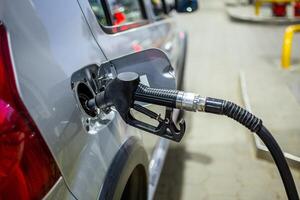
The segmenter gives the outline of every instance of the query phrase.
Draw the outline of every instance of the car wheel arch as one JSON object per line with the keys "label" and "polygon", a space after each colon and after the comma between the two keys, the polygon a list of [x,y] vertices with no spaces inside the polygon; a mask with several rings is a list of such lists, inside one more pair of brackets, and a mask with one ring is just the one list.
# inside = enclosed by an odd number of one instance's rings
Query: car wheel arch
{"label": "car wheel arch", "polygon": [[[143,183],[140,185],[141,189],[137,191],[147,194],[148,174],[148,168],[149,162],[147,154],[140,140],[133,136],[128,139],[121,147],[118,151],[113,160],[109,168],[104,181],[99,197],[100,200],[105,199],[105,200],[116,199],[121,199],[122,195],[124,195],[124,190],[128,189],[128,184],[133,181],[133,183],[137,181]],[[139,197],[143,196],[145,194],[138,194]],[[145,198],[136,198],[139,199],[143,199]]]}

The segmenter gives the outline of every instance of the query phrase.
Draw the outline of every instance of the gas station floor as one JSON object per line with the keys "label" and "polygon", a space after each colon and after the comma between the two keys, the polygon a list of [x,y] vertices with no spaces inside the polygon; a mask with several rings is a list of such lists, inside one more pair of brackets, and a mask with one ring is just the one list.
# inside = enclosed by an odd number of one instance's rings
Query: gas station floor
{"label": "gas station floor", "polygon": [[[248,94],[253,112],[263,119],[265,124],[274,134],[281,146],[287,151],[300,156],[300,56],[300,37],[295,34],[293,48],[293,61],[294,65],[290,71],[285,71],[280,68],[280,62],[281,48],[284,30],[286,26],[240,23],[231,21],[226,14],[224,2],[220,0],[200,0],[200,10],[192,14],[179,15],[178,20],[181,27],[189,32],[189,45],[187,63],[185,73],[185,89],[202,95],[227,99],[243,105],[239,76],[241,70],[245,74]],[[275,165],[271,162],[256,157],[256,150],[251,133],[237,123],[226,117],[214,116],[203,113],[186,113],[186,120],[188,124],[188,129],[183,141],[179,144],[172,143],[168,153],[155,198],[159,200],[221,199],[262,200],[286,199],[285,192]],[[293,168],[292,172],[299,190],[300,192],[300,168]]]}

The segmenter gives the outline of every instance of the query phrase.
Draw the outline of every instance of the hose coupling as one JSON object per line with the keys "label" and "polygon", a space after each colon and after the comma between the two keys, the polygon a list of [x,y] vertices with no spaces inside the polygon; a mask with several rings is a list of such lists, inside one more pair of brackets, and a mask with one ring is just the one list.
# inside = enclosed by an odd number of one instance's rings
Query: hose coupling
{"label": "hose coupling", "polygon": [[176,103],[176,108],[185,110],[197,112],[197,111],[202,112],[206,111],[205,110],[205,108],[206,98],[194,93],[191,93],[179,91],[177,96]]}

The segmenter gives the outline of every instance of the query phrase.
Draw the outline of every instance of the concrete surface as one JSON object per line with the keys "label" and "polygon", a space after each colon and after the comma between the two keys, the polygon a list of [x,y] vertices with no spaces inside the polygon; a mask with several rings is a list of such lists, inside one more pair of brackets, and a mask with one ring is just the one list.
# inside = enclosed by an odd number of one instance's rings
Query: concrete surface
{"label": "concrete surface", "polygon": [[[193,91],[206,96],[218,97],[231,100],[242,105],[241,92],[239,82],[239,71],[244,70],[247,81],[252,110],[264,119],[265,124],[274,132],[277,139],[281,138],[279,143],[288,149],[289,143],[293,143],[292,150],[299,154],[300,143],[296,134],[300,134],[300,118],[298,110],[300,106],[296,96],[297,91],[297,79],[300,75],[299,70],[284,71],[279,68],[279,61],[281,50],[282,38],[285,26],[263,25],[249,24],[232,22],[226,14],[224,2],[220,0],[200,0],[201,6],[199,11],[193,14],[181,15],[178,18],[181,26],[189,32],[189,51],[185,79],[185,88],[189,91]],[[222,199],[260,200],[286,199],[285,192],[275,165],[271,162],[256,157],[252,134],[240,125],[225,117],[214,116],[203,113],[187,113],[186,118],[188,128],[184,141],[180,144],[173,143],[169,151],[155,198],[159,200]],[[292,172],[300,191],[300,169],[293,169]],[[293,55],[300,55],[300,44],[295,43]],[[296,136],[291,139],[282,139],[281,135],[292,133]],[[293,58],[293,63],[297,64],[299,60]],[[296,35],[295,40],[299,41],[300,37]]]}

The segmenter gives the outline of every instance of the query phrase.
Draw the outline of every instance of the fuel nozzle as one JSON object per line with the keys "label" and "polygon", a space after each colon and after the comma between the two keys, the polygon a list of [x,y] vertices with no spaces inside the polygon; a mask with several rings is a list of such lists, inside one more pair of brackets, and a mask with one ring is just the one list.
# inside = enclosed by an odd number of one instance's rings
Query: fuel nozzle
{"label": "fuel nozzle", "polygon": [[[173,121],[173,108],[176,108],[176,100],[178,91],[174,90],[154,89],[141,84],[138,74],[130,72],[119,73],[116,78],[109,81],[103,91],[99,93],[92,99],[86,102],[87,107],[92,110],[98,108],[105,110],[109,107],[114,106],[124,121],[128,124],[142,130],[174,141],[179,142],[185,133],[185,121],[182,119],[179,120],[178,124]],[[160,115],[140,105],[136,101],[164,106],[166,107],[165,117],[164,118]],[[130,112],[131,108],[157,121],[159,125],[155,126],[136,119]]]}

